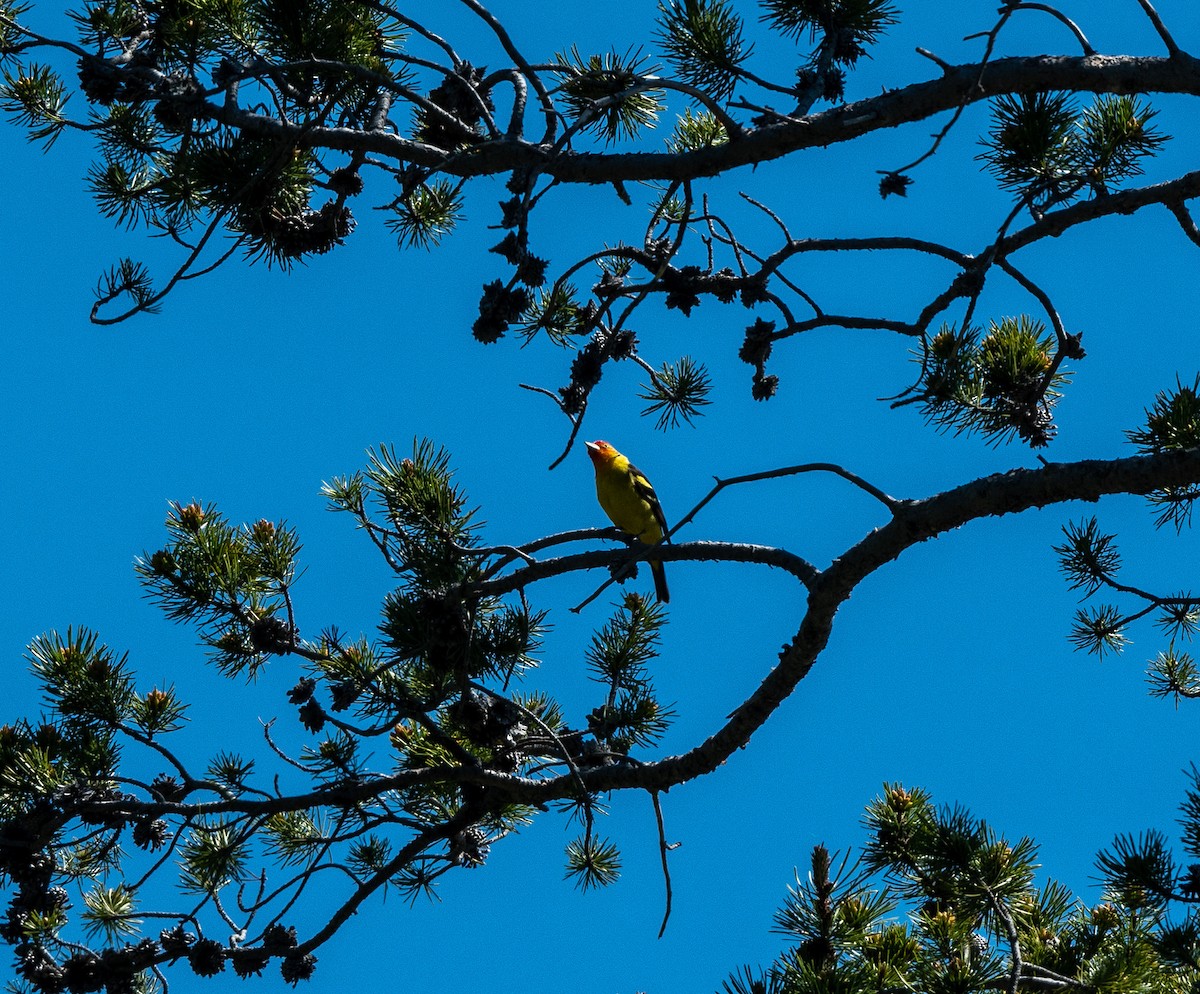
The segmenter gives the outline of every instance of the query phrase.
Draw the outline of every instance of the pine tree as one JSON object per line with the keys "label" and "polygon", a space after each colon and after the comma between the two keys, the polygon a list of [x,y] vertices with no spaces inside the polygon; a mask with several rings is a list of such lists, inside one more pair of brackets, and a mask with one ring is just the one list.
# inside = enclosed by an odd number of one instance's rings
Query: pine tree
{"label": "pine tree", "polygon": [[[500,69],[469,60],[425,13],[374,0],[96,0],[72,14],[72,37],[40,33],[33,7],[0,0],[0,109],[56,155],[75,133],[96,143],[86,182],[103,216],[177,244],[182,262],[167,278],[126,257],[101,275],[91,319],[106,325],[160,309],[181,284],[239,260],[284,268],[344,246],[371,205],[403,250],[435,250],[467,223],[501,230],[470,335],[488,346],[507,338],[571,351],[562,386],[537,389],[562,417],[570,453],[609,363],[636,363],[649,379],[639,397],[663,431],[696,421],[713,402],[710,371],[694,355],[650,362],[643,325],[653,312],[682,321],[740,303],[735,344],[758,402],[780,390],[779,354],[807,330],[885,331],[912,345],[911,383],[889,402],[917,408],[932,428],[1042,449],[1056,437],[1055,409],[1086,353],[1050,293],[1013,261],[1074,227],[1164,205],[1190,240],[1200,241],[1187,201],[1200,195],[1200,172],[1136,186],[1168,141],[1150,99],[1196,93],[1200,72],[1147,0],[1137,1],[1167,55],[1097,57],[1082,28],[1053,6],[1006,1],[978,37],[978,57],[957,67],[924,50],[933,75],[860,97],[854,75],[904,16],[890,0],[762,0],[756,20],[729,0],[664,0],[645,46],[620,52],[573,47],[534,59],[478,0],[462,3],[507,57]],[[451,873],[485,867],[492,849],[534,818],[555,817],[578,828],[564,852],[565,877],[583,890],[614,883],[623,855],[601,828],[610,794],[641,790],[653,798],[670,910],[669,854],[660,795],[718,768],[766,723],[823,654],[838,610],[874,574],[921,543],[989,517],[1112,495],[1145,495],[1158,527],[1186,530],[1200,489],[1200,382],[1179,378],[1126,434],[1135,454],[998,472],[925,497],[895,496],[841,465],[807,462],[724,479],[674,522],[673,537],[726,489],[822,473],[872,501],[880,524],[821,567],[785,547],[677,538],[652,550],[664,562],[768,564],[802,586],[803,609],[793,635],[750,693],[678,756],[661,754],[677,710],[654,687],[668,614],[640,592],[648,550],[612,529],[586,529],[513,544],[488,529],[436,442],[373,449],[363,470],[325,484],[327,503],[365,536],[392,575],[373,638],[306,616],[293,594],[304,572],[300,535],[283,521],[231,522],[214,504],[173,503],[162,540],[136,563],[147,597],[195,634],[235,701],[254,697],[256,677],[283,658],[302,672],[285,697],[291,726],[270,726],[260,754],[176,749],[190,706],[175,687],[143,684],[126,656],[83,627],[44,634],[27,648],[46,712],[0,726],[0,880],[9,901],[0,936],[13,947],[23,988],[37,992],[158,990],[171,970],[250,977],[275,969],[291,984],[313,977],[320,947],[390,891],[415,902]],[[1094,908],[1036,876],[1033,840],[1009,842],[963,808],[937,809],[923,790],[889,784],[866,812],[867,842],[857,863],[819,846],[775,920],[792,945],[775,963],[731,975],[727,991],[1180,991],[1196,986],[1198,864],[1178,862],[1163,835],[1120,836],[1097,860],[1107,893]],[[744,194],[774,234],[742,233],[705,181],[944,114],[942,129],[905,166],[883,165],[874,196],[905,197],[945,138],[984,100],[991,118],[978,135],[978,163],[1010,201],[988,244],[969,248],[897,235],[793,237],[787,212]],[[1157,630],[1150,692],[1177,702],[1200,695],[1196,664],[1184,648],[1200,618],[1200,598],[1122,577],[1118,541],[1094,516],[1068,524],[1057,552],[1065,580],[1088,602],[1073,619],[1072,642],[1092,654],[1120,651],[1134,628]],[[915,253],[949,267],[914,315],[837,314],[783,270],[791,261],[846,252]],[[609,575],[577,609],[620,586],[578,657],[595,686],[588,708],[569,710],[536,668],[549,617],[534,601],[540,583],[590,569]],[[605,228],[584,257],[559,258],[551,229],[571,188],[602,185],[650,217],[632,237]],[[1046,16],[1081,54],[995,56],[1015,18]],[[1003,275],[1022,290],[1031,313],[978,314],[986,281]],[[1182,851],[1200,862],[1200,773],[1183,803]],[[504,200],[471,220],[472,192],[494,177],[505,180]],[[759,74],[766,44],[790,46],[785,79]]]}

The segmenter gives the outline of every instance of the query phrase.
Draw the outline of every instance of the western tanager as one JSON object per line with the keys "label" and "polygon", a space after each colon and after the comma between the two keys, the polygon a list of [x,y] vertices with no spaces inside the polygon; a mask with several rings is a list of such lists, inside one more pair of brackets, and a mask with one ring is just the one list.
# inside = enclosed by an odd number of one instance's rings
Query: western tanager
{"label": "western tanager", "polygon": [[[646,545],[654,545],[661,541],[668,530],[661,506],[651,483],[628,459],[607,442],[600,440],[586,443],[586,448],[595,468],[597,498],[604,512],[617,527]],[[658,601],[665,603],[670,601],[663,564],[658,560],[648,560],[653,577]]]}

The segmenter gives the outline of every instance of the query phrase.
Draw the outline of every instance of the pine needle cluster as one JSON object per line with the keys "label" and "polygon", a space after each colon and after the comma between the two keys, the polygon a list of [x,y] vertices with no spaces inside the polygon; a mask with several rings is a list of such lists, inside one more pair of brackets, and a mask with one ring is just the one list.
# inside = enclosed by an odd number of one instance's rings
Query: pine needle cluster
{"label": "pine needle cluster", "polygon": [[930,423],[943,430],[978,432],[997,445],[1016,436],[1032,447],[1046,446],[1054,436],[1053,409],[1067,376],[1058,367],[1055,343],[1040,323],[1023,315],[991,323],[985,334],[976,329],[945,326],[930,339],[922,356],[921,399],[923,412]]}
{"label": "pine needle cluster", "polygon": [[1142,173],[1144,160],[1155,154],[1170,138],[1150,125],[1157,112],[1137,96],[1104,94],[1086,109],[1078,111],[1073,94],[1060,92],[1041,92],[1000,97],[994,102],[992,127],[981,142],[985,150],[979,156],[1003,188],[1016,192],[1037,215],[1055,206],[1066,204],[1083,195],[1103,196],[1126,180]]}
{"label": "pine needle cluster", "polygon": [[[222,745],[202,769],[175,750],[190,709],[175,687],[142,687],[130,663],[85,629],[43,635],[30,644],[29,660],[46,698],[45,718],[0,727],[0,882],[11,902],[0,936],[17,950],[19,974],[31,991],[152,989],[156,970],[181,960],[198,976],[257,974],[275,961],[285,980],[304,979],[317,967],[313,950],[277,921],[300,900],[332,903],[325,915],[343,914],[375,891],[394,888],[408,900],[433,893],[443,874],[485,865],[493,846],[525,825],[533,811],[497,785],[630,763],[662,737],[673,715],[654,692],[652,671],[665,618],[660,608],[631,593],[596,633],[585,658],[599,687],[595,704],[573,726],[552,696],[526,687],[536,665],[546,618],[525,601],[480,595],[475,588],[513,551],[482,546],[483,521],[452,473],[448,452],[420,439],[406,456],[384,446],[371,452],[365,469],[324,484],[330,509],[349,516],[383,558],[396,580],[383,599],[377,639],[349,638],[332,626],[312,635],[302,628],[294,598],[302,549],[294,528],[264,519],[236,527],[213,505],[171,503],[163,546],[138,560],[136,569],[148,595],[166,615],[195,631],[220,675],[248,687],[284,658],[303,674],[271,708],[290,713],[291,721],[267,725],[268,752],[252,759]],[[566,849],[566,875],[585,888],[610,883],[619,876],[621,853],[595,831],[601,798],[582,790],[563,809],[586,828]],[[309,885],[335,867],[342,887]],[[228,941],[230,908],[236,908],[242,936]],[[238,707],[231,702],[224,720],[235,722]]]}
{"label": "pine needle cluster", "polygon": [[[882,794],[867,806],[863,821],[868,837],[857,860],[830,852],[823,844],[813,848],[806,876],[798,878],[775,916],[775,930],[788,939],[789,947],[767,968],[738,970],[723,983],[724,994],[810,994],[833,991],[855,994],[893,990],[980,992],[998,990],[1078,990],[1179,992],[1200,983],[1200,916],[1200,863],[1179,865],[1162,832],[1119,836],[1095,861],[1103,886],[1102,901],[1090,907],[1053,879],[1040,880],[1037,845],[1028,837],[1010,840],[962,807],[936,808],[928,792],[886,783]],[[1190,859],[1200,861],[1200,775],[1194,769],[1183,805],[1182,848]]]}

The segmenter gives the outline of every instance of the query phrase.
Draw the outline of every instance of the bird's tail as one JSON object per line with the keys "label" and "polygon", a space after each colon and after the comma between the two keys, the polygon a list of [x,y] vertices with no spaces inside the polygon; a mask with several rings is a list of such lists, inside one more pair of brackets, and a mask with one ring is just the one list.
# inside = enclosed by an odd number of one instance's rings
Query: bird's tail
{"label": "bird's tail", "polygon": [[658,560],[653,560],[648,562],[654,581],[657,600],[661,603],[669,603],[669,593],[665,575],[665,570],[662,562]]}

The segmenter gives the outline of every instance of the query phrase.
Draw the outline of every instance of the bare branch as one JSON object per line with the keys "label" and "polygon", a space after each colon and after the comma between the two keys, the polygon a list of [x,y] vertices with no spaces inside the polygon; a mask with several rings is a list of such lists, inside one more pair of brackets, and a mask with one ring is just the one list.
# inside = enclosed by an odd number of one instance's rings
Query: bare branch
{"label": "bare branch", "polygon": [[1177,220],[1182,231],[1195,245],[1200,246],[1200,228],[1198,228],[1195,220],[1181,199],[1164,201]]}
{"label": "bare branch", "polygon": [[1007,259],[1001,259],[997,261],[998,267],[1008,274],[1041,303],[1054,329],[1059,348],[1062,349],[1067,343],[1068,335],[1061,318],[1048,295],[1042,288],[1018,270]]}
{"label": "bare branch", "polygon": [[201,271],[191,272],[192,266],[196,263],[208,242],[224,220],[224,214],[218,213],[212,220],[188,257],[160,291],[118,315],[110,318],[99,317],[99,310],[116,297],[105,295],[92,306],[89,319],[96,325],[111,325],[119,323],[138,313],[152,309],[181,281],[210,272],[229,258],[240,240],[213,263]]}
{"label": "bare branch", "polygon": [[668,857],[668,852],[676,846],[666,843],[664,820],[658,790],[650,791],[654,810],[658,835],[658,839],[665,890],[665,901],[664,916],[657,936],[661,939],[664,934],[671,914],[672,898],[672,891]]}
{"label": "bare branch", "polygon": [[1183,55],[1182,51],[1171,35],[1158,13],[1149,0],[1137,0],[1151,22],[1167,49],[1171,57]]}
{"label": "bare branch", "polygon": [[546,128],[541,140],[542,144],[552,143],[557,129],[557,117],[552,100],[541,79],[514,44],[503,25],[485,8],[475,0],[459,0],[486,23],[496,36],[504,49],[519,70],[532,84],[541,104],[546,123]]}
{"label": "bare branch", "polygon": [[1200,61],[1183,53],[1168,58],[1109,56],[1076,57],[1050,56],[1013,57],[988,63],[981,79],[978,63],[957,66],[936,79],[913,84],[798,120],[787,120],[746,133],[742,139],[681,154],[666,152],[547,152],[546,145],[501,139],[481,144],[447,162],[445,151],[382,132],[365,132],[352,128],[297,125],[243,109],[206,102],[196,107],[197,114],[215,122],[303,147],[362,152],[436,168],[453,175],[477,177],[529,167],[563,182],[592,184],[622,181],[694,179],[780,158],[799,150],[852,141],[865,134],[921,120],[947,110],[1004,94],[1056,89],[1119,94],[1159,92],[1200,95]]}
{"label": "bare branch", "polygon": [[[480,596],[498,596],[518,590],[539,581],[581,570],[613,567],[619,565],[630,567],[642,560],[653,550],[653,557],[664,561],[727,562],[765,565],[781,569],[808,585],[817,574],[815,567],[797,555],[776,547],[739,543],[698,541],[640,548],[631,554],[629,550],[597,551],[570,554],[525,565],[508,574],[482,581],[472,586],[471,591]],[[612,529],[596,531],[618,537],[619,533]]]}
{"label": "bare branch", "polygon": [[1040,3],[1019,2],[1012,5],[1010,10],[1038,10],[1049,14],[1057,19],[1071,30],[1082,49],[1085,56],[1095,55],[1096,53],[1083,33],[1076,23],[1056,8]]}
{"label": "bare branch", "polygon": [[915,52],[932,61],[937,65],[945,72],[949,72],[953,69],[952,65],[925,48],[917,46]]}

